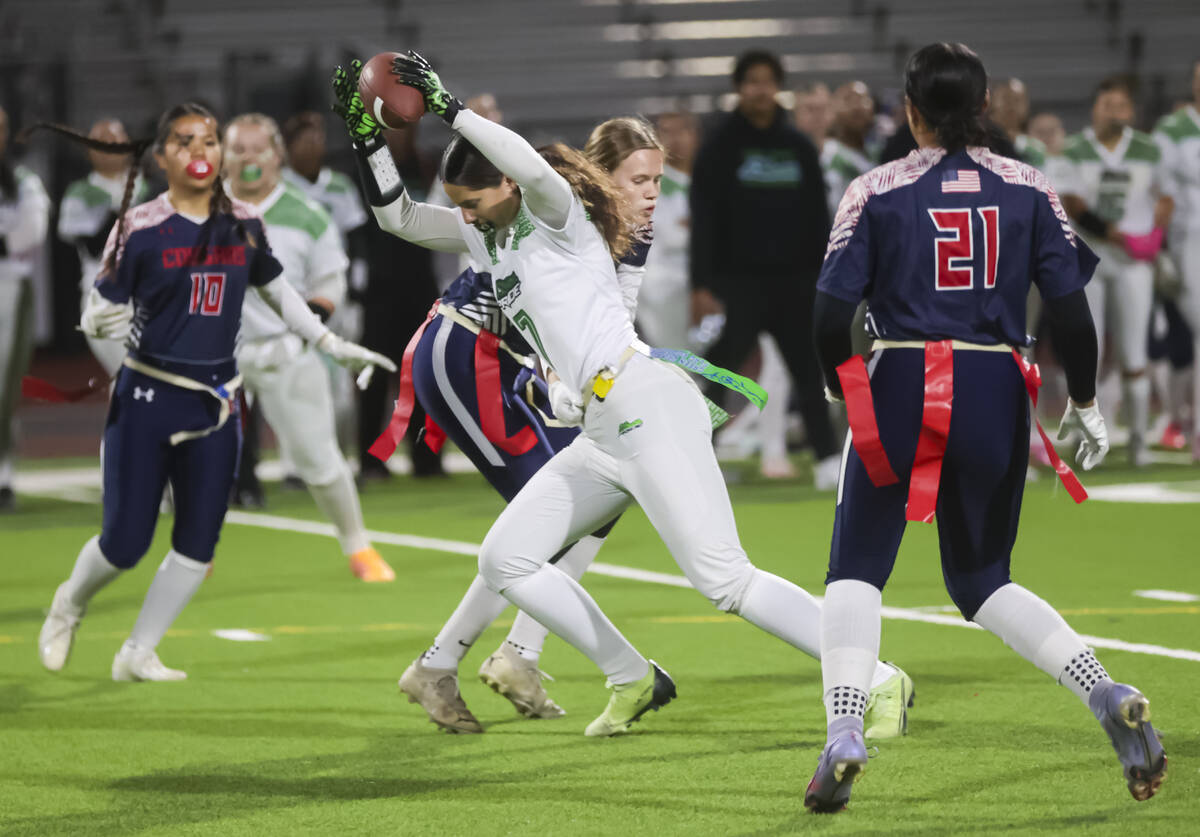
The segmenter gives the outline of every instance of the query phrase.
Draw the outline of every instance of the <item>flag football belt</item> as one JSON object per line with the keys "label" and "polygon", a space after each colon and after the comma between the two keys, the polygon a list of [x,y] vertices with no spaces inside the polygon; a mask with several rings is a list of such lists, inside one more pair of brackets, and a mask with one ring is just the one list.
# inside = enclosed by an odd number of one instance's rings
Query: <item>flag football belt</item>
{"label": "flag football belt", "polygon": [[[482,354],[483,365],[492,371],[488,361],[497,362],[497,349],[502,349],[522,366],[532,369],[533,363],[530,358],[511,349],[499,337],[463,315],[455,308],[438,300],[433,304],[425,320],[413,335],[404,350],[399,375],[398,394],[389,424],[368,450],[370,454],[385,462],[392,456],[406,434],[415,404],[415,393],[412,374],[413,359],[417,347],[428,326],[436,316],[440,316],[478,335],[476,361],[479,368]],[[532,432],[526,435],[518,434],[519,439],[513,442],[503,430],[503,415],[499,412],[498,393],[492,409],[485,413],[483,400],[479,402],[484,435],[505,450],[520,449],[515,455],[525,452],[538,441]],[[426,414],[425,425],[427,445],[436,452],[445,440],[445,432]]]}
{"label": "flag football belt", "polygon": [[[751,379],[717,366],[687,350],[653,348],[637,338],[622,352],[616,368],[607,367],[593,377],[582,393],[582,404],[585,409],[592,396],[602,402],[611,391],[617,377],[629,359],[635,354],[641,354],[652,359],[663,361],[688,372],[696,374],[741,394],[761,410],[767,402],[768,394],[758,383]],[[712,425],[715,429],[730,419],[729,414],[705,396],[703,397],[709,412]]]}
{"label": "flag football belt", "polygon": [[187,441],[206,437],[222,428],[230,417],[232,401],[242,383],[242,374],[238,374],[228,381],[215,387],[208,386],[186,376],[160,369],[126,355],[123,365],[141,374],[186,390],[205,393],[216,399],[219,404],[218,421],[210,427],[194,431],[178,431],[169,437],[170,445],[175,446]]}
{"label": "flag football belt", "polygon": [[[906,519],[915,522],[932,522],[936,508],[941,470],[949,433],[953,398],[953,354],[955,350],[1006,352],[1011,354],[1020,371],[1032,404],[1036,408],[1041,378],[1038,366],[1029,362],[1010,346],[973,344],[954,340],[932,341],[888,341],[876,340],[872,349],[919,348],[924,351],[924,397],[921,429],[911,470]],[[882,445],[866,366],[861,356],[855,355],[836,368],[845,399],[853,446],[874,486],[882,487],[899,482]],[[1087,498],[1087,493],[1071,469],[1058,455],[1035,414],[1035,422],[1050,461],[1071,497],[1079,504]]]}

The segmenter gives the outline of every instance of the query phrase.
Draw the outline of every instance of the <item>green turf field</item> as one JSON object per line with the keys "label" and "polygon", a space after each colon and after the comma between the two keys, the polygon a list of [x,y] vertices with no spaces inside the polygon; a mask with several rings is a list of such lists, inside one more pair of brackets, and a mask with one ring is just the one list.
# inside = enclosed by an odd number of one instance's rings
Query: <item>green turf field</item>
{"label": "green turf field", "polygon": [[[442,734],[396,692],[395,679],[430,640],[473,576],[473,561],[463,555],[379,544],[400,577],[391,585],[364,585],[349,574],[333,539],[229,522],[218,550],[216,569],[159,649],[165,664],[189,671],[184,683],[117,684],[108,669],[167,545],[168,518],[143,564],[94,600],[66,671],[52,676],[38,665],[34,641],[53,591],[100,520],[95,504],[25,495],[20,513],[0,519],[0,835],[365,834],[929,834],[1066,832],[1187,834],[1200,831],[1200,605],[1139,598],[1135,588],[1200,593],[1200,515],[1195,504],[1088,503],[1078,508],[1045,477],[1030,486],[1014,564],[1016,579],[1051,601],[1083,635],[1191,651],[1192,659],[1097,648],[1111,673],[1148,693],[1171,761],[1161,795],[1141,805],[1129,797],[1110,746],[1091,714],[1070,694],[980,630],[894,619],[883,622],[883,656],[902,664],[917,682],[908,738],[881,744],[847,812],[830,818],[806,814],[801,799],[824,738],[819,664],[677,587],[589,574],[583,581],[632,641],[674,675],[680,698],[621,739],[587,740],[581,730],[607,701],[602,678],[583,657],[551,637],[542,664],[556,679],[549,691],[569,714],[553,721],[526,721],[476,679],[474,671],[504,636],[511,611],[469,652],[462,669],[463,696],[488,730],[483,736]],[[750,478],[732,486],[742,539],[755,562],[820,594],[834,502],[797,482],[770,485]],[[478,543],[500,508],[500,499],[476,476],[370,487],[362,497],[370,529]],[[950,604],[941,582],[934,527],[912,525],[883,604],[922,616]],[[643,516],[636,509],[624,517],[598,560],[611,564],[678,573]],[[315,520],[316,510],[306,495],[274,490],[269,514]],[[1187,498],[1200,489],[1195,469],[1160,468],[1137,479],[1169,481]],[[231,642],[210,633],[233,627],[269,634],[267,642]],[[1111,466],[1086,484],[1128,483],[1133,475]]]}

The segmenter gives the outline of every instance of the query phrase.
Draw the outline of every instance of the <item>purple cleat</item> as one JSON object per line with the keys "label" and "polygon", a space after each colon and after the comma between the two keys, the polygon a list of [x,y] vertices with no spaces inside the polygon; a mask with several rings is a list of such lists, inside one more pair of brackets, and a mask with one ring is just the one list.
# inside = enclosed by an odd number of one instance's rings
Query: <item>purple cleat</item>
{"label": "purple cleat", "polygon": [[1111,682],[1094,687],[1089,697],[1089,705],[1107,733],[1123,767],[1123,772],[1131,794],[1138,801],[1146,801],[1158,791],[1166,775],[1167,759],[1157,734],[1150,722],[1149,700],[1133,686]]}
{"label": "purple cleat", "polygon": [[831,727],[829,740],[820,757],[817,769],[806,790],[804,805],[815,813],[835,813],[844,809],[850,798],[852,786],[862,775],[865,770],[868,758],[861,729],[850,729],[839,734]]}

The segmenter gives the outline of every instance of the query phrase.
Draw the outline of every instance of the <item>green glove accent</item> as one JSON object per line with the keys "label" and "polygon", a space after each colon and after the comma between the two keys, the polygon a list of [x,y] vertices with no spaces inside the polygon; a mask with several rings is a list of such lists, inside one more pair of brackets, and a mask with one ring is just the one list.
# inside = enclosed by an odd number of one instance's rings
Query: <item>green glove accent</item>
{"label": "green glove accent", "polygon": [[448,124],[452,125],[456,116],[465,106],[444,88],[439,77],[427,60],[414,51],[410,49],[407,54],[397,56],[393,62],[392,73],[400,78],[400,82],[415,88],[421,92],[424,98],[426,110],[439,116]]}
{"label": "green glove accent", "polygon": [[335,69],[331,80],[335,99],[332,108],[345,122],[351,138],[356,142],[365,143],[381,134],[381,127],[371,114],[367,112],[358,89],[359,76],[363,66],[361,60],[355,59],[350,62],[349,70],[339,65]]}

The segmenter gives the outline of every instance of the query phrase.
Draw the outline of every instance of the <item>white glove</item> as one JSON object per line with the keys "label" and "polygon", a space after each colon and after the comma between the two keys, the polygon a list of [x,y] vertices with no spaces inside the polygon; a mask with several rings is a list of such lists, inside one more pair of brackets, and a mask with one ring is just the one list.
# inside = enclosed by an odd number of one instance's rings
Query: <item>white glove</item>
{"label": "white glove", "polygon": [[80,327],[83,333],[90,337],[102,339],[122,340],[129,335],[133,316],[133,307],[131,303],[115,303],[102,296],[94,286],[90,291],[87,302],[81,316]]}
{"label": "white glove", "polygon": [[1093,406],[1082,408],[1069,399],[1067,407],[1057,435],[1059,441],[1065,440],[1072,431],[1078,431],[1083,438],[1076,454],[1076,462],[1086,471],[1090,470],[1101,463],[1109,450],[1109,444],[1106,426],[1097,403],[1093,402]]}
{"label": "white glove", "polygon": [[327,331],[315,344],[318,349],[326,354],[340,365],[359,373],[355,382],[360,390],[365,390],[369,384],[376,366],[382,367],[390,372],[395,372],[398,367],[387,357],[339,337],[331,331]]}
{"label": "white glove", "polygon": [[583,405],[578,395],[559,379],[556,379],[549,384],[548,393],[550,405],[556,419],[566,426],[578,426],[582,424],[583,418]]}

